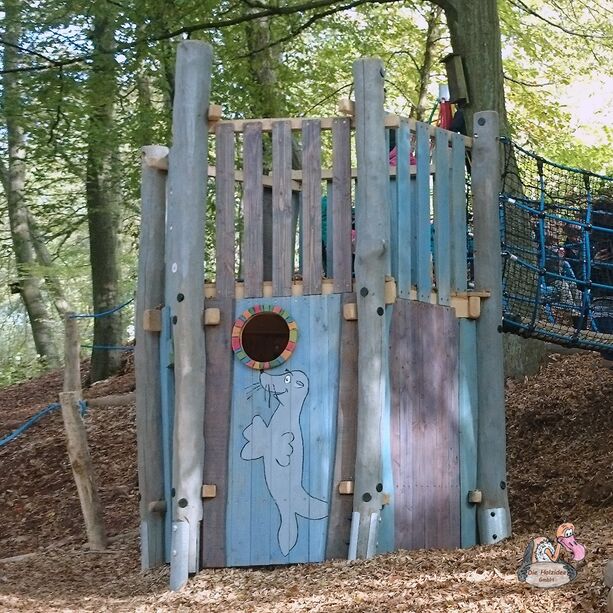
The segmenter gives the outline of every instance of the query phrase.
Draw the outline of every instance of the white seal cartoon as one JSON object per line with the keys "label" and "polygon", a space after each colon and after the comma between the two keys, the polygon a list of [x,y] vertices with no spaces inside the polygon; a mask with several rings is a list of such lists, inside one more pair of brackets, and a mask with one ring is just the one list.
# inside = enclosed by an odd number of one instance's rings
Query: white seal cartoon
{"label": "white seal cartoon", "polygon": [[275,376],[264,372],[260,373],[259,385],[270,398],[275,398],[279,403],[267,425],[260,415],[255,415],[250,425],[242,432],[247,442],[241,450],[241,458],[245,460],[263,459],[265,480],[269,491],[280,513],[281,519],[278,535],[278,544],[283,555],[287,556],[298,540],[298,515],[310,520],[322,519],[328,515],[328,503],[312,496],[302,486],[303,472],[303,439],[299,421],[301,412],[309,392],[309,379],[305,373],[296,369]]}

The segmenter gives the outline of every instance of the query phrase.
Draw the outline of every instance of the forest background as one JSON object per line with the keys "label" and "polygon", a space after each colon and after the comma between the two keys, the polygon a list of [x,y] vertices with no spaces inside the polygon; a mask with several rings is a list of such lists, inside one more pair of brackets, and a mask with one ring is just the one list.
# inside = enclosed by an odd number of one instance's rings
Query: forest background
{"label": "forest background", "polygon": [[[190,37],[210,41],[215,53],[212,100],[222,105],[225,118],[335,115],[338,98],[351,96],[351,62],[361,56],[378,56],[385,62],[387,110],[427,121],[435,108],[439,84],[447,81],[441,59],[453,51],[464,58],[470,94],[469,123],[473,111],[493,109],[501,112],[503,130],[519,143],[554,161],[613,175],[613,76],[613,3],[609,0],[443,0],[427,1],[361,0],[228,0],[223,2],[182,0],[64,0],[5,0],[2,12],[0,118],[0,387],[29,377],[60,363],[64,312],[102,312],[130,299],[135,292],[139,224],[140,148],[148,143],[170,144],[176,42]],[[125,345],[133,335],[133,304],[117,316],[82,323],[84,344]],[[91,380],[105,378],[119,366],[119,351],[98,351],[92,364]]]}

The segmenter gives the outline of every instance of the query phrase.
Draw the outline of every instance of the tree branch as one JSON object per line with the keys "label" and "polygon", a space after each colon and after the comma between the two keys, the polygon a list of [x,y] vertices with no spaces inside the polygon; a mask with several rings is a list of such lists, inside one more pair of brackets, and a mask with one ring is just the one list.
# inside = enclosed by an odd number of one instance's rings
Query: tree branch
{"label": "tree branch", "polygon": [[[330,7],[321,14],[325,16],[364,4],[378,4],[395,2],[399,0],[356,0],[352,2],[339,4],[339,0],[309,0],[288,6],[273,6],[259,3],[253,0],[242,0],[253,5],[260,10],[247,14],[242,14],[224,19],[216,19],[186,26],[171,31],[121,44],[99,53],[115,54],[132,48],[139,44],[144,44],[166,40],[185,35],[190,35],[196,32],[225,28],[246,22],[272,16],[285,16],[308,12],[323,8]],[[21,47],[20,52],[38,57],[42,57],[47,64],[18,67],[0,71],[0,75],[11,72],[32,72],[58,68],[85,62],[92,59],[96,53],[92,52],[75,57],[62,59],[55,59],[44,56],[35,50]],[[452,0],[445,0],[444,4],[452,5]],[[5,42],[0,37],[0,43]]]}

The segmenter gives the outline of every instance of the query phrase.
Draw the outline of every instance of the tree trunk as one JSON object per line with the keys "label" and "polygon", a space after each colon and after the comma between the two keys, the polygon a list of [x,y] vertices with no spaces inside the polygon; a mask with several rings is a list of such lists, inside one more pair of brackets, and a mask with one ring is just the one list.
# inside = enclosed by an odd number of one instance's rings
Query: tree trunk
{"label": "tree trunk", "polygon": [[[114,56],[106,51],[114,47],[115,8],[111,3],[104,7],[104,13],[94,14],[94,26],[91,34],[94,50],[91,72],[88,83],[90,110],[91,114],[89,123],[86,186],[86,195],[90,245],[93,304],[94,312],[103,312],[117,305],[119,300],[118,289],[119,270],[118,261],[119,202],[118,151],[114,131],[113,116],[117,88],[116,79],[117,66]],[[94,346],[115,346],[121,342],[121,316],[117,313],[110,316],[94,319]],[[93,349],[90,376],[92,381],[103,379],[118,371],[121,356],[119,352],[102,349]]]}
{"label": "tree trunk", "polygon": [[499,114],[501,133],[508,134],[508,123],[505,102],[501,47],[501,34],[496,0],[471,0],[471,2],[460,2],[456,0],[435,0],[435,3],[444,8],[451,39],[453,51],[462,57],[469,97],[469,101],[464,107],[467,132],[470,136],[473,132],[472,122],[474,113],[487,110],[494,110]]}
{"label": "tree trunk", "polygon": [[418,122],[426,120],[426,108],[428,91],[434,60],[434,53],[436,45],[440,38],[442,28],[441,17],[442,9],[439,7],[433,7],[429,13],[427,21],[427,29],[423,61],[418,70],[419,80],[417,91],[417,104],[414,108],[412,114]]}
{"label": "tree trunk", "polygon": [[[432,0],[444,9],[450,33],[453,51],[462,57],[468,91],[469,100],[464,109],[467,132],[469,136],[473,134],[473,113],[488,110],[495,110],[499,116],[501,134],[509,136],[510,132],[505,103],[500,25],[496,0],[473,0],[469,2],[460,2],[456,0]],[[534,339],[524,340],[505,334],[505,372],[517,376],[534,371],[535,365],[541,362],[545,354],[545,343]]]}
{"label": "tree trunk", "polygon": [[39,265],[43,267],[46,286],[53,300],[57,312],[62,317],[70,310],[70,306],[65,296],[60,278],[55,274],[52,257],[47,248],[46,244],[39,227],[30,212],[28,212],[28,220],[31,236],[32,243]]}
{"label": "tree trunk", "polygon": [[[25,161],[26,149],[23,127],[18,120],[25,114],[20,101],[18,78],[15,73],[6,72],[3,76],[3,103],[6,120],[6,127],[8,143],[8,171],[4,186],[7,200],[11,233],[18,275],[18,287],[29,318],[36,350],[50,368],[59,366],[60,358],[53,334],[52,324],[41,290],[41,280],[34,272],[36,263],[29,223],[28,212],[25,195],[26,165]],[[21,31],[20,22],[20,4],[18,0],[6,0],[5,5],[4,69],[10,70],[18,65],[18,51],[16,47],[19,43]]]}

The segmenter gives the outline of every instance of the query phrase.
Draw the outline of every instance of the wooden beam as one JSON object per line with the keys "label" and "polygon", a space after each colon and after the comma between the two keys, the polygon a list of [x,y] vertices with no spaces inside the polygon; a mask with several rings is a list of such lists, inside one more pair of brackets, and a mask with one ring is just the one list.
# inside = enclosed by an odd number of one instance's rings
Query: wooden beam
{"label": "wooden beam", "polygon": [[478,510],[477,514],[480,543],[485,544],[497,543],[511,535],[511,520],[507,493],[505,409],[502,335],[499,330],[502,317],[502,261],[500,247],[499,195],[501,170],[498,114],[493,111],[485,111],[474,115],[475,138],[472,161],[472,182],[475,246],[475,285],[477,289],[490,289],[490,297],[484,304],[477,325],[476,335],[478,384],[478,449],[477,486],[483,493],[483,501]]}
{"label": "wooden beam", "polygon": [[383,483],[383,453],[380,429],[384,411],[382,404],[384,379],[388,378],[383,366],[388,362],[382,352],[387,344],[387,330],[385,312],[385,277],[390,271],[390,209],[387,172],[389,165],[384,129],[384,71],[382,61],[375,59],[361,59],[354,63],[353,69],[356,95],[356,135],[359,191],[356,212],[357,247],[355,268],[357,289],[358,321],[358,391],[357,432],[353,526],[358,525],[356,554],[359,559],[374,555],[380,514],[383,504],[383,490],[391,488],[392,484]]}
{"label": "wooden beam", "polygon": [[173,142],[169,162],[167,210],[166,286],[164,303],[170,307],[173,324],[175,386],[175,404],[173,438],[173,485],[175,493],[172,511],[173,542],[172,547],[170,585],[173,590],[179,589],[187,582],[188,573],[200,570],[200,536],[203,511],[201,492],[203,477],[204,445],[203,427],[204,415],[202,405],[205,394],[205,329],[201,326],[204,303],[201,284],[204,277],[206,176],[203,171],[207,163],[207,136],[208,128],[206,112],[209,103],[212,57],[211,45],[195,40],[180,42],[177,52],[175,91],[173,110]]}
{"label": "wooden beam", "polygon": [[[134,403],[137,399],[137,395],[134,391],[129,393],[105,396],[85,399],[87,403],[88,407],[113,406],[126,406]],[[143,393],[146,397],[145,390],[142,390]],[[142,491],[141,496],[142,498]]]}
{"label": "wooden beam", "polygon": [[169,151],[168,147],[160,145],[147,145],[142,148],[142,157],[144,165],[150,168],[155,168],[166,172],[168,168],[168,157]]}
{"label": "wooden beam", "polygon": [[[291,131],[300,131],[302,128],[302,123],[306,120],[316,119],[321,122],[321,130],[332,130],[333,122],[338,117],[302,118],[287,118],[265,118],[243,119],[229,119],[216,122],[216,125],[224,123],[231,124],[236,132],[243,132],[248,124],[255,122],[261,122],[263,132],[272,132],[273,125],[278,122],[289,122]],[[415,132],[417,124],[422,123],[410,118],[405,118],[401,116],[389,113],[384,115],[383,123],[384,127],[391,128],[399,128],[401,120],[408,119],[411,131]],[[435,125],[425,124],[430,134],[434,136],[436,128]],[[472,147],[472,139],[468,137],[464,136],[464,141],[467,147]],[[352,127],[356,126],[356,120],[352,118]],[[449,135],[454,134],[449,131]]]}
{"label": "wooden beam", "polygon": [[93,551],[106,550],[107,540],[103,518],[103,511],[98,494],[94,472],[89,452],[85,427],[81,417],[79,407],[80,393],[75,391],[60,392],[60,400],[68,453],[73,475],[78,492],[85,524],[89,547]]}
{"label": "wooden beam", "polygon": [[[141,545],[141,567],[144,571],[165,564],[165,520],[159,513],[151,513],[150,503],[164,498],[160,364],[160,334],[162,327],[160,306],[165,301],[164,290],[165,277],[164,268],[165,244],[166,189],[167,173],[146,161],[158,150],[144,147],[141,174],[141,213],[136,301],[136,318],[135,373],[137,396],[129,401],[136,401],[137,458],[140,497],[139,502]],[[100,399],[92,399],[88,402],[92,406]]]}

